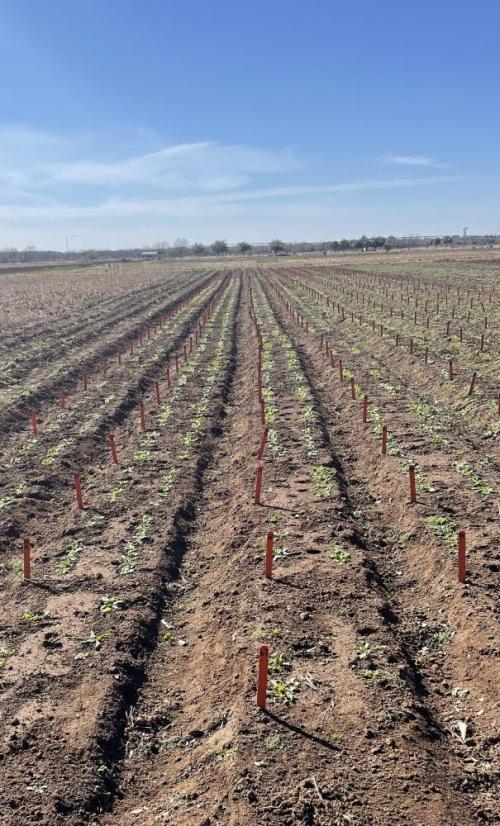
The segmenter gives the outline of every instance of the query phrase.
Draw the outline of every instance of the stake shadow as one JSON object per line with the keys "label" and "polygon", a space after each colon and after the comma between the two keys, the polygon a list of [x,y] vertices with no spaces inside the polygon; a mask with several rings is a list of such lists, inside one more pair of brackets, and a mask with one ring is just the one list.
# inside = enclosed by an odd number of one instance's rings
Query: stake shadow
{"label": "stake shadow", "polygon": [[303,728],[288,721],[272,712],[266,708],[262,710],[264,714],[275,722],[293,732],[305,738],[330,751],[338,752],[342,751],[339,747],[330,742],[307,731]]}
{"label": "stake shadow", "polygon": [[273,576],[273,582],[277,583],[278,584],[286,586],[300,590],[303,590],[303,586],[299,584],[290,581],[284,578],[280,577]]}

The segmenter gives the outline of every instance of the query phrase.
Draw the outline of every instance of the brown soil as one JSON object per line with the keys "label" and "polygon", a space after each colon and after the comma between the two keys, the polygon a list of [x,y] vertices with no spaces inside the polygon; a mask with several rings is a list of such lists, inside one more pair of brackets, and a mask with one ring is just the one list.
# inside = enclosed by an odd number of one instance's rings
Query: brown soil
{"label": "brown soil", "polygon": [[[5,439],[6,465],[2,496],[23,481],[28,493],[0,512],[3,524],[0,647],[7,651],[0,673],[0,804],[6,826],[17,824],[172,824],[176,826],[325,824],[451,826],[499,822],[498,557],[495,504],[453,468],[457,458],[481,469],[484,484],[495,485],[494,467],[483,463],[488,443],[474,445],[471,431],[452,428],[444,413],[440,425],[447,449],[438,450],[409,404],[427,391],[403,359],[370,350],[370,363],[342,347],[355,343],[335,326],[321,330],[376,404],[390,412],[392,430],[405,456],[380,456],[378,440],[320,347],[312,302],[309,333],[289,314],[278,294],[284,270],[270,267],[264,271],[199,276],[185,290],[188,302],[182,313],[147,343],[141,359],[114,367],[101,387],[95,379],[86,398],[79,395],[62,431],[47,428],[57,415],[57,399],[43,407],[43,438],[16,463],[28,429]],[[266,405],[273,437],[266,450],[262,506],[252,504],[261,417],[256,392],[257,340],[251,314],[253,310],[263,338]],[[465,585],[456,582],[456,556],[427,521],[438,514],[468,529],[468,573]],[[192,370],[167,390],[164,369],[194,333],[210,302],[216,302],[200,348],[193,350]],[[269,645],[272,667],[268,709],[259,712],[255,703],[257,652],[262,643]],[[417,462],[433,491],[419,489],[418,502],[410,505],[402,465],[407,456]],[[27,532],[34,542],[33,581],[22,583],[12,563]],[[145,396],[150,445],[147,461],[138,460],[137,403]],[[152,514],[154,529],[136,542],[137,558],[131,572],[119,573],[122,561],[146,514]],[[85,512],[75,511],[69,477],[85,467]],[[272,581],[263,577],[263,547],[270,528],[277,548]],[[399,392],[386,403],[370,368],[383,368]],[[40,463],[63,434],[75,440],[50,467]],[[112,428],[119,446],[119,466],[109,465],[104,440]],[[160,377],[163,400],[172,399],[173,415],[157,408],[151,386]],[[61,574],[70,543],[83,539],[74,567]],[[103,615],[98,602],[108,595],[120,601],[115,610]],[[93,632],[101,637],[100,648],[81,642]],[[113,502],[109,493],[124,488]]]}

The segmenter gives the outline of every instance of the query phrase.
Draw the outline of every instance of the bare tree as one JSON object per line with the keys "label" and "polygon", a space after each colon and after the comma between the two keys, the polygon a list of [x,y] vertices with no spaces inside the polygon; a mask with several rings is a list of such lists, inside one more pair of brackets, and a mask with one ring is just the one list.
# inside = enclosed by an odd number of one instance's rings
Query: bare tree
{"label": "bare tree", "polygon": [[241,242],[238,244],[238,248],[241,254],[244,255],[248,253],[249,253],[252,248],[252,245],[246,242]]}
{"label": "bare tree", "polygon": [[274,253],[275,257],[277,256],[279,252],[283,252],[285,248],[285,246],[283,242],[278,239],[274,239],[276,240],[271,241],[269,245],[271,251]]}
{"label": "bare tree", "polygon": [[178,238],[174,241],[173,246],[177,249],[179,257],[179,261],[180,261],[185,250],[188,245],[188,240],[185,238]]}

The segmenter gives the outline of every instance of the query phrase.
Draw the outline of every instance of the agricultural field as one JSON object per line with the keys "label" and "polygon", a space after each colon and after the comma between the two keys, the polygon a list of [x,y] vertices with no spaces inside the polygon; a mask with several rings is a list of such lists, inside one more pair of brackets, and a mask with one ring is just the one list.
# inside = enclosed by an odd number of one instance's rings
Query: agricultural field
{"label": "agricultural field", "polygon": [[498,490],[500,415],[498,335],[500,310],[498,250],[468,255],[451,252],[319,258],[204,260],[177,265],[156,263],[0,275],[0,590],[0,807],[3,824],[231,826],[465,826],[500,822],[500,688]]}

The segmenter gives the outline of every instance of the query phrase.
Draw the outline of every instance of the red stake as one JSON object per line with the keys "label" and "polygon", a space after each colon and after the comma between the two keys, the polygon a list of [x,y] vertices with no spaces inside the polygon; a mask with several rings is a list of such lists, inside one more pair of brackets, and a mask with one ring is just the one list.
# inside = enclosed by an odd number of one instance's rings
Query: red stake
{"label": "red stake", "polygon": [[162,405],[161,404],[161,400],[160,387],[159,381],[155,381],[155,393],[158,406]]}
{"label": "red stake", "polygon": [[329,357],[330,365],[333,369],[334,366],[334,363],[333,352],[330,348],[329,353]]}
{"label": "red stake", "polygon": [[65,400],[66,398],[65,393],[63,390],[60,395],[60,407],[61,409],[65,409]]}
{"label": "red stake", "polygon": [[269,531],[267,534],[266,546],[265,559],[265,576],[268,580],[272,578],[273,549],[273,532]]}
{"label": "red stake", "polygon": [[343,383],[343,374],[342,359],[339,359],[338,365],[339,369],[339,377],[340,383]]}
{"label": "red stake", "polygon": [[145,431],[145,414],[144,405],[142,401],[140,404],[140,424],[141,430]]}
{"label": "red stake", "polygon": [[415,471],[415,467],[412,465],[410,465],[409,470],[410,495],[410,501],[414,503],[417,501],[416,486]]}
{"label": "red stake", "polygon": [[363,402],[362,410],[363,422],[366,423],[367,421],[368,403],[368,399],[367,395],[364,395]]}
{"label": "red stake", "polygon": [[469,396],[471,396],[473,392],[476,379],[476,372],[474,372],[472,376],[469,388],[468,395]]}
{"label": "red stake", "polygon": [[122,354],[120,349],[117,354],[118,365],[119,364],[121,364],[122,360]]}
{"label": "red stake", "polygon": [[176,370],[176,374],[180,373],[179,372],[179,358],[178,354],[175,354],[175,360]]}
{"label": "red stake", "polygon": [[186,363],[187,359],[187,345],[185,344],[183,346],[183,350],[184,360]]}
{"label": "red stake", "polygon": [[23,562],[23,576],[24,580],[31,580],[31,559],[30,561],[31,549],[30,540],[28,537],[24,537]]}
{"label": "red stake", "polygon": [[458,581],[464,584],[466,575],[466,544],[465,531],[459,531],[458,538]]}
{"label": "red stake", "polygon": [[257,468],[256,477],[256,484],[255,489],[254,504],[261,504],[261,495],[263,472],[263,467],[260,463]]}
{"label": "red stake", "polygon": [[356,397],[355,386],[355,382],[354,377],[352,377],[350,378],[351,398],[354,400]]}
{"label": "red stake", "polygon": [[450,359],[448,361],[448,369],[449,379],[451,382],[454,378],[453,365],[453,361],[454,360]]}
{"label": "red stake", "polygon": [[118,464],[118,459],[117,455],[115,438],[114,434],[109,434],[108,439],[110,445],[112,458],[112,462],[116,464]]}
{"label": "red stake", "polygon": [[87,391],[88,387],[88,383],[87,374],[84,374],[83,377],[83,390],[86,391]]}
{"label": "red stake", "polygon": [[259,649],[258,670],[257,699],[257,707],[264,710],[266,706],[267,692],[268,670],[268,661],[269,657],[268,646],[264,645]]}
{"label": "red stake", "polygon": [[130,356],[133,356],[133,340],[130,340],[129,348]]}
{"label": "red stake", "polygon": [[79,474],[75,472],[74,477],[74,482],[75,496],[78,509],[84,509],[81,487],[81,483]]}
{"label": "red stake", "polygon": [[484,334],[482,334],[481,337],[480,348],[480,352],[484,352]]}
{"label": "red stake", "polygon": [[381,451],[382,455],[386,455],[387,449],[387,427],[385,424],[382,428],[382,438]]}
{"label": "red stake", "polygon": [[167,383],[167,387],[169,388],[171,387],[170,368],[171,367],[167,367],[166,378]]}
{"label": "red stake", "polygon": [[270,428],[266,426],[262,433],[261,440],[257,456],[257,458],[260,462],[263,458],[267,442],[268,433]]}
{"label": "red stake", "polygon": [[38,433],[38,431],[37,416],[36,411],[31,411],[31,420],[32,432],[35,437]]}

